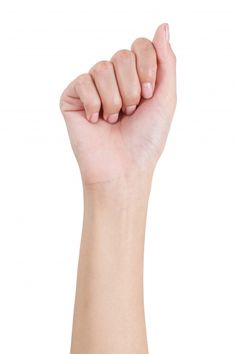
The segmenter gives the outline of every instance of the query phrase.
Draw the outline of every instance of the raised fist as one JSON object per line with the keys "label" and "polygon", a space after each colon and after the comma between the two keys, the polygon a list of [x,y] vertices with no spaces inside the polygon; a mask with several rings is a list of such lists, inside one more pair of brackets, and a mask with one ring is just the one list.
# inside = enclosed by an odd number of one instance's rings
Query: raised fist
{"label": "raised fist", "polygon": [[158,27],[152,41],[145,38],[138,38],[131,44],[131,50],[123,49],[116,52],[109,60],[99,61],[86,73],[81,74],[66,87],[60,98],[60,108],[65,120],[73,150],[78,162],[82,177],[83,183],[87,185],[101,183],[106,183],[120,178],[125,179],[131,174],[135,176],[141,173],[152,173],[164,147],[176,105],[176,58],[169,42],[169,29],[168,24],[163,24]]}

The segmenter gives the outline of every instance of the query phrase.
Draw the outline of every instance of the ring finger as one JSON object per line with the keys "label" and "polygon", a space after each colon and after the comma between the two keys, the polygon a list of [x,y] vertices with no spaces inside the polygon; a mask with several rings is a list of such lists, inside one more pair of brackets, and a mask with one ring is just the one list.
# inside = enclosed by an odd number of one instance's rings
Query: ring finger
{"label": "ring finger", "polygon": [[100,61],[91,68],[89,72],[93,78],[101,99],[103,108],[103,118],[111,123],[115,123],[118,119],[120,110],[122,106],[122,102],[119,91],[114,71],[113,64],[108,61]]}

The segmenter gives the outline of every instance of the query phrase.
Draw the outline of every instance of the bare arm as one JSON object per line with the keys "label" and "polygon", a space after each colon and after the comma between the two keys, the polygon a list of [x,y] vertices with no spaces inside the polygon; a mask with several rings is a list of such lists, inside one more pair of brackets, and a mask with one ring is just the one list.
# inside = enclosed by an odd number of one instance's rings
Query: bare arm
{"label": "bare arm", "polygon": [[84,195],[84,220],[80,256],[78,272],[72,343],[71,354],[86,353],[111,353],[115,354],[126,353],[147,354],[143,301],[143,254],[146,214],[150,184],[150,176],[140,176],[141,180],[127,181],[111,183],[105,187],[85,188]]}
{"label": "bare arm", "polygon": [[81,75],[68,85],[61,96],[60,105],[67,127],[72,147],[80,168],[83,183],[84,199],[84,217],[78,271],[71,349],[71,354],[148,354],[143,301],[143,259],[146,217],[152,178],[155,167],[164,147],[176,105],[175,57],[169,42],[168,25],[162,24],[156,31],[152,42],[145,38],[139,38],[134,41],[130,50],[121,50],[114,54],[110,61],[101,61],[94,65],[88,73]]}

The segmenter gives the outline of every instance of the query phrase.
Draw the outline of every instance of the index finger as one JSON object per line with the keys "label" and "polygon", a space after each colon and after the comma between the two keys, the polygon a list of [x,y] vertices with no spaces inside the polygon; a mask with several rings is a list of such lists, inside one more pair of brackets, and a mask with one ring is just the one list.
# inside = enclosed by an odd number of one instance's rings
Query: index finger
{"label": "index finger", "polygon": [[142,94],[143,98],[147,99],[152,97],[155,85],[156,80],[157,68],[157,60],[156,51],[152,43],[149,39],[140,37],[136,39],[132,44],[131,49],[136,55],[136,62],[137,70],[141,85],[142,89]]}

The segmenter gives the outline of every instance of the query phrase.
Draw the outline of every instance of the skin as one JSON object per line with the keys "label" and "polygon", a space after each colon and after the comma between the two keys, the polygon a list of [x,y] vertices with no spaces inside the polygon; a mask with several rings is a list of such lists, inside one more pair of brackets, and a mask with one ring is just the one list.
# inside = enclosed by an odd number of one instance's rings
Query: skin
{"label": "skin", "polygon": [[110,59],[98,62],[86,73],[80,75],[67,86],[60,97],[60,108],[65,120],[71,144],[80,169],[84,195],[84,216],[77,279],[71,347],[71,354],[148,354],[143,301],[143,258],[146,220],[148,204],[153,174],[157,162],[164,148],[176,105],[176,58],[169,41],[169,28],[167,24],[162,24],[157,28],[152,41],[146,38],[136,38],[132,44],[130,50],[124,49],[117,51]]}

